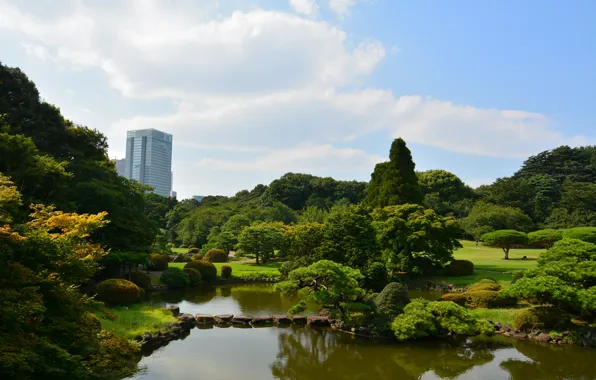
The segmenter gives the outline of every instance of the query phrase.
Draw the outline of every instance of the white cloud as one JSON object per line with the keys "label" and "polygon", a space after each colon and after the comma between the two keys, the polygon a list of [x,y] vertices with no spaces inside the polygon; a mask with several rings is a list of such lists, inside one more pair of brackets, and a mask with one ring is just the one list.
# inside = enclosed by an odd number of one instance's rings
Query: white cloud
{"label": "white cloud", "polygon": [[349,13],[349,9],[357,4],[357,0],[329,0],[329,7],[339,18],[343,18]]}
{"label": "white cloud", "polygon": [[290,4],[294,10],[298,13],[303,14],[311,18],[316,16],[319,8],[315,0],[289,0]]}

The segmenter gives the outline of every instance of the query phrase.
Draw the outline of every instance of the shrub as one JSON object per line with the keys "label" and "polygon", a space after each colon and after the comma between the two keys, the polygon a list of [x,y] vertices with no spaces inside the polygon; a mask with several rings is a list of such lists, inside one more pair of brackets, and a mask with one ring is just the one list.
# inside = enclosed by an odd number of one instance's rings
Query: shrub
{"label": "shrub", "polygon": [[445,266],[445,275],[450,276],[465,276],[474,274],[474,266],[473,262],[466,260],[452,260],[449,265]]}
{"label": "shrub", "polygon": [[147,274],[143,272],[131,272],[130,275],[130,281],[137,285],[139,287],[143,289],[148,289],[151,285],[151,277]]}
{"label": "shrub", "polygon": [[521,271],[517,271],[513,273],[512,279],[511,281],[511,285],[515,284],[519,279],[523,278],[524,274],[524,272],[522,269]]}
{"label": "shrub", "polygon": [[182,270],[178,268],[173,267],[165,270],[161,275],[160,280],[164,283],[168,285],[168,287],[173,289],[178,288],[183,288],[190,285],[190,280],[188,275]]}
{"label": "shrub", "polygon": [[140,292],[140,294],[139,299],[142,300],[145,298],[146,294],[146,292],[144,288],[139,288]]}
{"label": "shrub", "polygon": [[497,282],[490,280],[482,280],[478,282],[474,284],[473,284],[466,289],[466,292],[473,291],[498,291],[502,288],[501,287]]}
{"label": "shrub", "polygon": [[127,305],[136,302],[140,296],[140,291],[139,287],[130,281],[122,279],[109,279],[98,284],[96,291],[99,299],[113,305]]}
{"label": "shrub", "polygon": [[205,255],[205,260],[211,262],[227,262],[228,256],[223,250],[219,249],[210,249]]}
{"label": "shrub", "polygon": [[439,300],[442,301],[450,301],[462,306],[466,304],[467,300],[467,296],[463,293],[446,293],[441,296]]}
{"label": "shrub", "polygon": [[565,321],[565,318],[562,312],[554,307],[538,306],[539,307],[530,308],[519,313],[515,321],[515,327],[520,330],[533,330],[552,329]]}
{"label": "shrub", "polygon": [[528,233],[528,242],[530,245],[539,246],[548,249],[552,247],[554,243],[562,239],[563,237],[563,230],[548,229],[544,229]]}
{"label": "shrub", "polygon": [[509,260],[509,251],[512,247],[527,244],[528,240],[527,235],[523,232],[518,231],[514,230],[499,230],[482,235],[481,239],[486,245],[496,247],[502,248],[505,255],[504,258]]}
{"label": "shrub", "polygon": [[297,259],[289,261],[284,262],[281,266],[279,270],[282,276],[282,277],[287,278],[290,272],[294,270],[299,268],[308,266],[309,265],[307,261],[305,259],[301,258],[297,258]]}
{"label": "shrub", "polygon": [[198,260],[200,261],[192,261],[186,264],[184,268],[190,268],[198,270],[201,274],[202,280],[207,282],[215,280],[217,277],[217,270],[215,266],[211,263],[206,261]]}
{"label": "shrub", "polygon": [[221,276],[225,278],[227,278],[231,277],[232,273],[232,267],[226,265],[221,267]]}
{"label": "shrub", "polygon": [[497,291],[485,290],[470,290],[463,293],[466,297],[469,303],[476,307],[485,308],[490,308],[507,307],[516,305],[517,301],[516,297],[512,297],[501,294]]}
{"label": "shrub", "polygon": [[192,254],[196,254],[200,252],[200,249],[198,248],[192,247],[194,248],[189,248],[188,253]]}
{"label": "shrub", "polygon": [[199,253],[192,255],[192,260],[195,261],[203,260],[204,256],[203,254]]}
{"label": "shrub", "polygon": [[154,271],[163,271],[167,269],[168,268],[168,264],[169,258],[165,257],[164,255],[158,254],[151,254],[150,256],[149,254],[149,259],[150,265],[149,270]]}
{"label": "shrub", "polygon": [[201,283],[202,279],[201,273],[197,270],[192,268],[184,268],[183,270],[189,278],[191,287],[192,286],[196,286]]}
{"label": "shrub", "polygon": [[578,228],[573,228],[563,231],[563,238],[570,239],[576,239],[591,243],[596,244],[596,227],[576,227]]}
{"label": "shrub", "polygon": [[386,266],[382,263],[378,262],[373,262],[368,265],[365,269],[363,273],[365,277],[364,280],[363,287],[375,291],[380,291],[387,285],[388,281],[388,275]]}
{"label": "shrub", "polygon": [[377,296],[374,300],[374,303],[379,313],[384,315],[391,319],[392,319],[402,312],[404,307],[410,302],[408,294],[408,290],[407,286],[400,283],[392,282],[387,285]]}

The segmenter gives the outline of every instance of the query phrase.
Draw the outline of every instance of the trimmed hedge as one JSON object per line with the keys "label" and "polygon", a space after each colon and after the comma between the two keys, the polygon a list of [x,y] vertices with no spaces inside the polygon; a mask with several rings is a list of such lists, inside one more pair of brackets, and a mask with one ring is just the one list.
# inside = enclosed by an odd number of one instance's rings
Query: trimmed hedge
{"label": "trimmed hedge", "polygon": [[205,255],[204,260],[211,262],[219,262],[217,263],[227,262],[228,258],[228,256],[223,250],[213,248],[215,249],[210,249]]}
{"label": "trimmed hedge", "polygon": [[487,279],[483,279],[478,282],[474,284],[473,284],[466,289],[466,292],[471,291],[497,291],[501,290],[501,286],[495,281]]}
{"label": "trimmed hedge", "polygon": [[192,247],[194,248],[189,248],[188,253],[195,254],[199,253],[200,251],[200,249],[198,248]]}
{"label": "trimmed hedge", "polygon": [[198,270],[191,268],[184,268],[183,270],[187,275],[189,278],[191,287],[192,286],[196,286],[202,282],[202,278],[201,274]]}
{"label": "trimmed hedge", "polygon": [[154,271],[163,271],[167,269],[168,265],[169,257],[159,254],[153,254],[149,255],[149,261],[151,265],[150,264],[149,270]]}
{"label": "trimmed hedge", "polygon": [[227,278],[231,277],[232,273],[232,267],[226,265],[221,267],[221,276],[225,278]]}
{"label": "trimmed hedge", "polygon": [[475,290],[473,291],[467,291],[463,293],[467,298],[467,301],[471,304],[476,307],[485,308],[496,308],[513,306],[517,304],[517,299],[512,297],[508,297],[501,295],[498,291],[482,290]]}
{"label": "trimmed hedge", "polygon": [[452,260],[444,269],[444,273],[448,276],[465,276],[474,274],[474,263],[468,260]]}
{"label": "trimmed hedge", "polygon": [[190,268],[198,270],[202,276],[202,280],[207,282],[215,280],[217,277],[217,269],[212,263],[205,261],[200,260],[198,261],[193,261],[186,264],[183,268]]}
{"label": "trimmed hedge", "polygon": [[467,296],[463,293],[446,293],[441,296],[439,300],[442,301],[450,301],[462,306],[466,304],[467,300]]}
{"label": "trimmed hedge", "polygon": [[204,256],[203,254],[197,253],[192,256],[192,260],[195,261],[203,260]]}
{"label": "trimmed hedge", "polygon": [[122,279],[109,279],[98,284],[96,291],[99,299],[111,305],[127,305],[136,302],[140,297],[140,291],[139,287],[130,281]]}
{"label": "trimmed hedge", "polygon": [[160,280],[164,283],[168,285],[168,287],[173,289],[178,288],[182,288],[187,287],[191,283],[188,275],[181,269],[174,267],[165,270],[161,275]]}
{"label": "trimmed hedge", "polygon": [[535,330],[552,329],[565,321],[564,315],[558,310],[556,308],[543,306],[540,306],[525,310],[519,313],[515,321],[515,328],[521,330]]}
{"label": "trimmed hedge", "polygon": [[596,244],[596,227],[577,227],[573,228],[563,231],[563,238],[568,239],[576,239],[591,243]]}
{"label": "trimmed hedge", "polygon": [[[150,288],[151,284],[151,277],[147,274],[143,272],[131,272],[130,275],[130,281],[142,289],[146,289]],[[126,274],[125,277],[129,277]],[[124,278],[127,279],[129,278]]]}

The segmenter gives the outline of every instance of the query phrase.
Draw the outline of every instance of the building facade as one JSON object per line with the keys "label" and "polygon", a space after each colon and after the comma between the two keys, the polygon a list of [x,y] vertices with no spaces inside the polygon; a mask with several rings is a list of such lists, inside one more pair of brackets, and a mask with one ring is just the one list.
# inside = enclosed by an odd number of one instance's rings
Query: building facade
{"label": "building facade", "polygon": [[145,129],[139,130],[127,131],[126,156],[125,177],[153,187],[155,193],[166,197],[170,196],[172,189],[172,173],[171,169],[172,155],[172,135],[153,129]]}
{"label": "building facade", "polygon": [[116,159],[115,161],[114,159],[116,169],[119,176],[125,176],[126,166],[126,159]]}

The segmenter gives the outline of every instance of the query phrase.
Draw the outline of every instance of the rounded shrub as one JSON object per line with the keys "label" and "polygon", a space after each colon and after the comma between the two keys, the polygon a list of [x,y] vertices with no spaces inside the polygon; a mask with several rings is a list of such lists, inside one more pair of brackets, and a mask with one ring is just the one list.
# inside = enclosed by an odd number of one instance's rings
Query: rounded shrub
{"label": "rounded shrub", "polygon": [[213,248],[215,249],[210,249],[205,255],[204,261],[205,260],[211,262],[219,262],[217,263],[227,262],[228,256],[223,250]]}
{"label": "rounded shrub", "polygon": [[591,243],[596,244],[596,227],[577,227],[573,228],[563,231],[563,238],[568,239],[576,239]]}
{"label": "rounded shrub", "polygon": [[146,294],[146,293],[145,289],[140,287],[139,290],[140,290],[140,294],[139,299],[142,300],[145,298]]}
{"label": "rounded shrub", "polygon": [[187,275],[189,278],[191,287],[192,286],[196,286],[201,283],[202,279],[201,273],[197,270],[192,268],[184,268],[183,270]]}
{"label": "rounded shrub", "polygon": [[188,253],[192,254],[196,254],[200,252],[200,249],[195,247],[191,248],[189,248]]}
{"label": "rounded shrub", "polygon": [[204,256],[203,254],[199,253],[192,255],[192,260],[195,261],[203,260]]}
{"label": "rounded shrub", "polygon": [[227,278],[231,277],[232,273],[232,267],[225,265],[221,267],[221,276],[225,278]]}
{"label": "rounded shrub", "polygon": [[149,270],[154,271],[163,271],[167,269],[168,268],[168,264],[169,258],[165,257],[164,255],[158,254],[150,254],[149,257],[150,265]]}
{"label": "rounded shrub", "polygon": [[484,308],[488,308],[492,301],[496,300],[499,296],[499,293],[497,291],[485,290],[469,290],[464,293],[466,297],[468,302],[472,305],[476,307]]}
{"label": "rounded shrub", "polygon": [[368,264],[364,271],[364,280],[363,287],[377,292],[382,290],[386,286],[388,282],[388,274],[386,266],[382,263],[378,262],[375,262]]}
{"label": "rounded shrub", "polygon": [[410,302],[408,294],[408,287],[405,285],[400,283],[392,282],[387,285],[377,296],[374,301],[374,303],[379,313],[386,316],[391,320],[401,313],[406,305]]}
{"label": "rounded shrub", "polygon": [[140,296],[140,291],[139,287],[130,281],[122,279],[109,279],[98,284],[96,291],[99,299],[111,305],[127,305],[136,302]]}
{"label": "rounded shrub", "polygon": [[164,283],[168,285],[168,287],[173,289],[178,288],[182,288],[186,287],[190,284],[190,280],[188,275],[181,269],[174,267],[165,270],[161,275],[160,280]]}
{"label": "rounded shrub", "polygon": [[472,261],[466,260],[452,260],[450,264],[445,267],[444,271],[446,276],[465,276],[474,274],[474,265]]}
{"label": "rounded shrub", "polygon": [[535,330],[552,329],[565,321],[564,315],[557,308],[543,306],[540,306],[524,310],[517,315],[515,322],[515,327],[520,330]]}
{"label": "rounded shrub", "polygon": [[548,229],[544,229],[528,233],[528,243],[533,246],[537,246],[548,249],[552,247],[554,243],[555,243],[563,238],[563,230]]}
{"label": "rounded shrub", "polygon": [[463,293],[446,293],[441,296],[439,300],[442,301],[450,301],[462,306],[466,304],[467,300],[467,296]]}
{"label": "rounded shrub", "polygon": [[202,276],[202,280],[207,282],[215,280],[217,277],[217,269],[212,263],[205,261],[200,260],[198,261],[192,261],[186,264],[184,268],[190,268],[198,270]]}
{"label": "rounded shrub", "polygon": [[131,272],[130,275],[130,281],[132,282],[142,289],[146,289],[150,288],[151,284],[151,276],[143,272]]}
{"label": "rounded shrub", "polygon": [[499,291],[502,287],[497,283],[491,280],[481,280],[481,281],[474,284],[468,287],[466,291]]}

